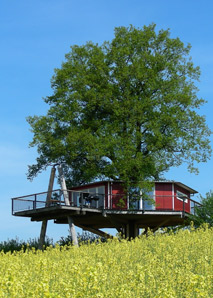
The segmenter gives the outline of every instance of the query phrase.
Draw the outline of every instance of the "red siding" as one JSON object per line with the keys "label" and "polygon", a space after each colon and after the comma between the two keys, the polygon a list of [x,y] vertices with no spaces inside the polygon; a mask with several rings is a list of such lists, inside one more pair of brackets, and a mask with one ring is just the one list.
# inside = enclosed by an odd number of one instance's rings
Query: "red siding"
{"label": "red siding", "polygon": [[189,202],[185,203],[185,211],[189,213],[190,213],[190,192],[186,190],[185,189],[180,187],[177,185],[175,185],[174,190],[175,195],[174,206],[174,210],[181,211],[183,211],[183,200],[178,199],[177,196],[177,190],[181,192],[187,196],[188,197],[188,201]]}
{"label": "red siding", "polygon": [[156,210],[166,209],[167,210],[172,210],[172,183],[155,183],[155,192],[156,206]]}
{"label": "red siding", "polygon": [[112,209],[126,209],[127,207],[127,201],[124,194],[124,190],[121,184],[122,183],[116,182],[118,183],[114,182],[112,185]]}
{"label": "red siding", "polygon": [[[159,183],[157,181],[155,184],[155,192],[156,210],[170,210],[183,211],[183,201],[177,198],[177,191],[179,191],[186,195],[189,198],[187,203],[185,203],[185,211],[190,213],[190,192],[172,182]],[[71,189],[78,191],[82,191],[85,189],[98,187],[103,186],[105,187],[105,209],[127,209],[127,200],[125,196],[123,187],[120,182],[110,182],[105,181],[101,182],[93,183],[88,185],[80,186]],[[173,188],[174,184],[174,189]],[[71,195],[70,198],[71,200]]]}

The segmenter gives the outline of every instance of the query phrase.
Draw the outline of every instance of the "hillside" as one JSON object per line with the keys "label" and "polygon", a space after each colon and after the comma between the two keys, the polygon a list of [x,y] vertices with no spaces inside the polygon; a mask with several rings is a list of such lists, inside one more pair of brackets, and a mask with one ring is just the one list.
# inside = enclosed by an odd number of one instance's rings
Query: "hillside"
{"label": "hillside", "polygon": [[0,297],[107,297],[154,297],[158,298],[175,297],[213,297],[213,291],[211,283],[213,279],[213,264],[212,260],[213,250],[213,229],[204,228],[197,230],[182,230],[174,235],[169,233],[145,236],[132,241],[120,240],[113,240],[106,243],[83,245],[78,248],[74,247],[63,247],[49,248],[44,252],[32,250],[4,254],[0,253]]}

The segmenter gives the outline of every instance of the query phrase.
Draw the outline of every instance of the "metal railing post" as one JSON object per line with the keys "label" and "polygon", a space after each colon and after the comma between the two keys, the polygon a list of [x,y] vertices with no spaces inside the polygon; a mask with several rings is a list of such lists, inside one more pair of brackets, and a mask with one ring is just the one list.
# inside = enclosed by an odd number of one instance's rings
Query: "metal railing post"
{"label": "metal railing post", "polygon": [[194,201],[194,215],[196,215],[196,209],[198,205],[198,203],[197,205]]}
{"label": "metal railing post", "polygon": [[12,216],[14,213],[13,214],[14,209],[14,201],[13,203],[14,199],[12,199]]}
{"label": "metal railing post", "polygon": [[110,203],[110,209],[114,209],[112,208],[113,204],[113,194],[111,192]]}
{"label": "metal railing post", "polygon": [[185,216],[185,200],[183,198],[183,216]]}
{"label": "metal railing post", "polygon": [[37,204],[37,195],[35,193],[35,198],[34,205],[35,203],[34,209],[36,209],[36,204],[37,206],[36,202]]}
{"label": "metal railing post", "polygon": [[[59,190],[60,200],[60,207],[62,204],[62,192],[63,191]],[[65,203],[64,202],[64,204],[65,204]]]}
{"label": "metal railing post", "polygon": [[82,209],[83,205],[83,194],[84,193],[80,192],[80,206]]}
{"label": "metal railing post", "polygon": [[174,193],[172,196],[172,211],[174,211],[175,199]]}

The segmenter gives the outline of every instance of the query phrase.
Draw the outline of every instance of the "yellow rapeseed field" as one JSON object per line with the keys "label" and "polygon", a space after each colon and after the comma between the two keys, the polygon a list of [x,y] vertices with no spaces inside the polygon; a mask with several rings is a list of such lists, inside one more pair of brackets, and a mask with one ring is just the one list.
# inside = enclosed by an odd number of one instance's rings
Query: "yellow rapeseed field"
{"label": "yellow rapeseed field", "polygon": [[132,297],[154,297],[158,298],[177,297],[185,298],[196,297],[213,297],[213,264],[212,260],[213,252],[213,229],[204,228],[197,230],[182,230],[175,234],[160,234],[141,237],[133,241],[119,240],[110,241],[106,243],[83,245],[78,248],[74,247],[63,247],[49,248],[43,252],[30,249],[26,252],[6,253],[0,253],[0,297],[98,297]]}

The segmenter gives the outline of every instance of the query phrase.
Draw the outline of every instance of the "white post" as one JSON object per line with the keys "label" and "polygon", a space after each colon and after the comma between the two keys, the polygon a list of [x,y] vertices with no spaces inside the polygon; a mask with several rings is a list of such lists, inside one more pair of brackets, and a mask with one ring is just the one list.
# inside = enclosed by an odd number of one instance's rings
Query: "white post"
{"label": "white post", "polygon": [[66,205],[70,205],[68,192],[67,189],[65,179],[63,174],[63,170],[61,165],[59,165],[58,168],[59,177],[61,186],[61,189],[63,193],[65,204]]}
{"label": "white post", "polygon": [[175,196],[174,187],[174,183],[172,183],[172,210],[174,210],[174,204]]}
{"label": "white post", "polygon": [[127,210],[129,210],[129,193],[127,196]]}
{"label": "white post", "polygon": [[143,210],[143,204],[142,195],[142,191],[140,188],[140,194],[139,207],[140,210]]}
{"label": "white post", "polygon": [[[69,206],[70,204],[69,197],[66,185],[66,182],[63,174],[63,170],[61,165],[59,165],[58,168],[59,177],[62,191],[63,193],[65,204]],[[73,219],[71,216],[67,216],[68,220],[70,235],[73,241],[73,245],[76,246],[78,246],[78,241],[75,229],[75,227]]]}

